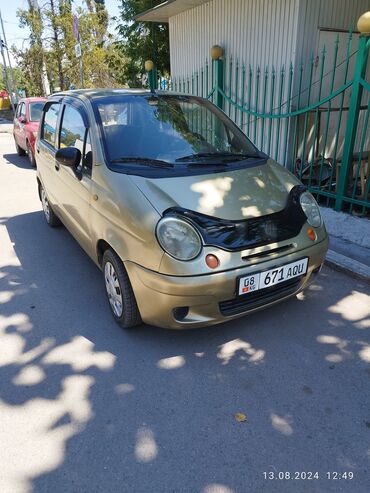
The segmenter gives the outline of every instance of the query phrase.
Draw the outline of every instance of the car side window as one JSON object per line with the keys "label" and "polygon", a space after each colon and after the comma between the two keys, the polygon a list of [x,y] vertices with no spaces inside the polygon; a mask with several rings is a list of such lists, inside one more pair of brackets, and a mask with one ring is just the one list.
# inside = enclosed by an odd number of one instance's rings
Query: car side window
{"label": "car side window", "polygon": [[23,103],[21,107],[21,112],[20,116],[21,116],[25,118],[26,116],[26,105]]}
{"label": "car side window", "polygon": [[54,147],[56,147],[56,131],[58,116],[60,109],[60,103],[54,103],[49,106],[46,111],[44,117],[42,129],[41,138],[43,139]]}
{"label": "car side window", "polygon": [[73,147],[78,148],[81,152],[82,158],[80,166],[81,171],[91,176],[92,160],[92,153],[89,132],[85,124],[82,116],[79,110],[70,105],[66,105],[64,111],[62,121],[60,128],[60,147]]}

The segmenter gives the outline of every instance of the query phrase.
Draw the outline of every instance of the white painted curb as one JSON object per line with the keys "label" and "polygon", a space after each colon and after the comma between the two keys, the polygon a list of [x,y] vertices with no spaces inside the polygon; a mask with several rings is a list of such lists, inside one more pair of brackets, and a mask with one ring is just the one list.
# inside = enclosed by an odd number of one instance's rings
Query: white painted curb
{"label": "white painted curb", "polygon": [[370,283],[370,267],[356,260],[350,258],[346,256],[333,251],[329,249],[326,256],[325,263],[332,267],[345,272],[351,275],[366,281]]}

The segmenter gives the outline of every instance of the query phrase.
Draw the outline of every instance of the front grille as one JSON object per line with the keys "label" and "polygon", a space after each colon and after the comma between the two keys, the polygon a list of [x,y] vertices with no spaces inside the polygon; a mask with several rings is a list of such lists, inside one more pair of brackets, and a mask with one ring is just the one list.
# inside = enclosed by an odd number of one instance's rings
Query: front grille
{"label": "front grille", "polygon": [[238,296],[235,298],[227,301],[219,302],[220,313],[225,316],[229,316],[243,313],[294,293],[294,292],[298,290],[302,282],[303,277],[298,277],[267,288],[259,290],[244,296]]}
{"label": "front grille", "polygon": [[246,261],[250,261],[255,259],[259,259],[263,257],[266,257],[278,254],[285,253],[295,247],[293,243],[287,245],[270,249],[271,250],[266,250],[259,252],[255,254],[241,256],[242,260]]}

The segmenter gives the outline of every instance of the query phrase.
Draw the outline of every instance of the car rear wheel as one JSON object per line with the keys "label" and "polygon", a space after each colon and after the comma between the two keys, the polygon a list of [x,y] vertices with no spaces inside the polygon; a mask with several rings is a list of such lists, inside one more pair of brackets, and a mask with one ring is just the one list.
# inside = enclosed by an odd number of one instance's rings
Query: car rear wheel
{"label": "car rear wheel", "polygon": [[104,252],[102,265],[106,292],[114,319],[120,326],[126,329],[139,325],[142,322],[130,281],[124,266],[121,260],[113,250],[109,249]]}
{"label": "car rear wheel", "polygon": [[40,197],[44,214],[47,224],[51,227],[55,227],[60,225],[61,224],[60,220],[56,215],[52,209],[51,205],[50,205],[45,191],[43,187],[40,184]]}
{"label": "car rear wheel", "polygon": [[27,152],[30,163],[32,167],[36,168],[36,162],[34,154],[31,147],[30,143],[27,140]]}
{"label": "car rear wheel", "polygon": [[24,149],[20,147],[16,141],[15,139],[15,145],[17,153],[20,156],[24,156],[26,153]]}

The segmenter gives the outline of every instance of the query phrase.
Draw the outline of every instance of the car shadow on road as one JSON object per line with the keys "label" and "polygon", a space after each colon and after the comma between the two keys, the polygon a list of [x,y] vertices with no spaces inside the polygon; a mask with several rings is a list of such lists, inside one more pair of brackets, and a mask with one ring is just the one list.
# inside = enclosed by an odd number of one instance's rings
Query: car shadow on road
{"label": "car shadow on road", "polygon": [[[189,331],[170,331],[144,325],[134,330],[122,331],[112,320],[105,295],[101,273],[64,228],[50,229],[39,211],[0,221],[6,227],[16,255],[0,272],[0,380],[1,384],[0,423],[7,423],[8,437],[2,471],[10,491],[75,491],[182,492],[223,493],[266,490],[263,471],[294,471],[351,469],[364,486],[368,462],[370,351],[366,305],[369,288],[327,268],[305,295],[249,316],[211,328]],[[355,292],[366,298],[356,314],[347,311]],[[312,491],[337,491],[335,483],[323,482]],[[284,491],[297,491],[296,485],[284,483]],[[237,422],[235,413],[245,413],[247,421]],[[340,297],[331,287],[333,282],[341,285]]]}
{"label": "car shadow on road", "polygon": [[34,169],[31,165],[27,155],[23,156],[19,156],[16,152],[11,154],[4,154],[3,157],[6,163],[8,163],[14,165],[19,168],[24,169],[28,169],[32,170]]}

